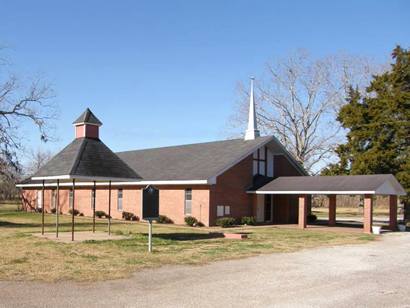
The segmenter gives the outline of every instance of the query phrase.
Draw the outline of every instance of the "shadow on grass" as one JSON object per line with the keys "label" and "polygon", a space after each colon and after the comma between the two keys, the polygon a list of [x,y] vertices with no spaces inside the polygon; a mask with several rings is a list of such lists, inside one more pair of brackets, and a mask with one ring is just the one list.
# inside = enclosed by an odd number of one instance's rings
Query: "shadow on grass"
{"label": "shadow on grass", "polygon": [[[39,223],[34,223],[30,222],[24,223],[17,223],[8,221],[4,221],[0,220],[0,228],[41,228],[41,222]],[[87,222],[75,222],[75,227],[84,227],[91,228],[92,226],[93,225]],[[65,222],[63,223],[59,223],[59,228],[70,227],[71,229],[71,223],[69,222]],[[51,223],[45,223],[44,227],[47,228],[53,228],[55,227],[55,223],[49,224]],[[96,227],[100,226],[102,224],[96,224]]]}
{"label": "shadow on grass", "polygon": [[153,234],[153,237],[167,240],[184,241],[203,240],[219,238],[223,238],[225,236],[221,233],[213,232],[209,233],[161,233]]}
{"label": "shadow on grass", "polygon": [[[363,228],[363,223],[353,220],[345,220],[341,221],[336,221],[336,227],[340,227],[357,228]],[[328,226],[328,220],[317,220],[316,222],[310,223],[309,224],[309,225]]]}
{"label": "shadow on grass", "polygon": [[6,221],[0,221],[0,227],[5,228],[30,228],[41,227],[41,224],[29,223],[17,223]]}

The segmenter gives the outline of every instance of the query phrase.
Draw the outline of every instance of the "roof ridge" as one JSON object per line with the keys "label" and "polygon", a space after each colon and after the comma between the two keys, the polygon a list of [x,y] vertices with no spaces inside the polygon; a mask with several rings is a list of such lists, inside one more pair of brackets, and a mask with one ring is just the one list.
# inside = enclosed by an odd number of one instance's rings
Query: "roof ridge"
{"label": "roof ridge", "polygon": [[153,150],[171,148],[182,147],[187,146],[200,145],[207,144],[224,142],[241,140],[245,142],[255,141],[256,140],[260,139],[264,139],[268,137],[272,137],[272,135],[265,135],[267,136],[262,136],[256,139],[252,140],[245,140],[242,138],[229,139],[221,140],[209,141],[205,142],[193,143],[177,145],[164,146],[149,148],[144,148],[140,149],[130,150],[115,152],[116,153],[123,153],[139,151]]}
{"label": "roof ridge", "polygon": [[79,149],[77,153],[76,154],[75,158],[70,169],[69,174],[70,175],[74,174],[74,170],[77,168],[80,161],[81,157],[88,142],[87,138],[83,138],[83,140],[81,140],[81,144]]}

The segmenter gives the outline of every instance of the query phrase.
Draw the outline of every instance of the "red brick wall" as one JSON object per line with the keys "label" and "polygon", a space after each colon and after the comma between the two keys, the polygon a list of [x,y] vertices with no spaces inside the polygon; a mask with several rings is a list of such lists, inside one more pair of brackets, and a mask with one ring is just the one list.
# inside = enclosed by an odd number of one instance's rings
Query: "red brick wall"
{"label": "red brick wall", "polygon": [[22,190],[21,193],[21,198],[22,208],[27,211],[34,211],[36,206],[36,202],[37,194],[36,196],[37,191],[35,190]]}
{"label": "red brick wall", "polygon": [[198,186],[182,187],[175,189],[175,187],[169,186],[160,187],[160,213],[167,216],[177,224],[185,224],[184,220],[185,216],[184,212],[185,200],[185,188],[192,188],[192,214],[188,216],[193,216],[206,225],[209,225],[209,186]]}
{"label": "red brick wall", "polygon": [[[160,193],[160,214],[167,216],[177,224],[184,224],[185,188],[192,188],[192,215],[206,225],[209,225],[209,186],[158,186]],[[118,196],[118,187],[113,187],[111,191],[111,216],[116,219],[122,219],[122,212],[125,211],[133,213],[141,219],[141,209],[142,203],[141,196],[143,187],[137,186],[131,187],[123,187],[123,211],[117,210]],[[91,188],[75,188],[75,208],[86,216],[92,216],[91,199]],[[108,213],[109,190],[105,187],[97,187],[96,198],[96,211],[101,210]],[[29,211],[35,209],[37,202],[37,190],[27,189],[22,191],[22,202],[23,208]],[[65,214],[69,212],[69,187],[60,188],[60,211]],[[44,199],[45,211],[49,213],[51,210],[51,189],[46,189]]]}
{"label": "red brick wall", "polygon": [[253,164],[252,154],[219,176],[217,178],[216,184],[211,186],[210,219],[210,225],[214,225],[217,218],[217,206],[219,205],[230,206],[230,214],[229,216],[237,218],[245,216],[253,216],[253,198],[251,194],[247,194],[246,191],[252,184],[253,178],[253,169],[252,162]]}
{"label": "red brick wall", "polygon": [[286,156],[282,155],[275,155],[274,158],[274,176],[275,178],[281,176],[298,176],[302,175],[298,169],[294,167],[294,165],[290,163]]}

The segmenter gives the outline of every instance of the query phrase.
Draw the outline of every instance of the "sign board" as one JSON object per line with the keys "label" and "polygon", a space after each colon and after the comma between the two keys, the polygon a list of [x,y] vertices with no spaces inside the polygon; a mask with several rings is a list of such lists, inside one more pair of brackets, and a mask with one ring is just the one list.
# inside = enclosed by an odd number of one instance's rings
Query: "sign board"
{"label": "sign board", "polygon": [[158,219],[159,215],[159,190],[152,186],[150,185],[143,189],[142,200],[142,219],[147,220],[149,220]]}

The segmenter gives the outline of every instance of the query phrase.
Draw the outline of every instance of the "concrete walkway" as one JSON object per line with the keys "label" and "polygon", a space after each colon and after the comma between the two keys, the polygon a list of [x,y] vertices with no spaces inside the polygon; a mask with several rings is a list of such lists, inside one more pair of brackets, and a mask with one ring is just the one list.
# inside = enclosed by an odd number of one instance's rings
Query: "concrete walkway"
{"label": "concrete walkway", "polygon": [[97,231],[93,233],[92,231],[76,231],[74,235],[76,240],[72,241],[72,236],[71,232],[60,232],[58,238],[56,238],[56,234],[54,232],[44,233],[44,236],[40,233],[34,233],[31,235],[38,237],[59,242],[66,243],[71,243],[87,241],[93,240],[95,241],[110,240],[114,240],[123,239],[127,236],[117,235],[113,234],[109,235],[108,232]]}
{"label": "concrete walkway", "polygon": [[410,233],[390,233],[382,236],[382,240],[366,244],[312,249],[294,253],[265,255],[241,260],[219,262],[204,266],[167,266],[157,269],[140,271],[129,279],[94,283],[82,283],[64,282],[56,283],[20,282],[0,282],[0,307],[271,307],[275,306],[284,307],[410,307]]}

